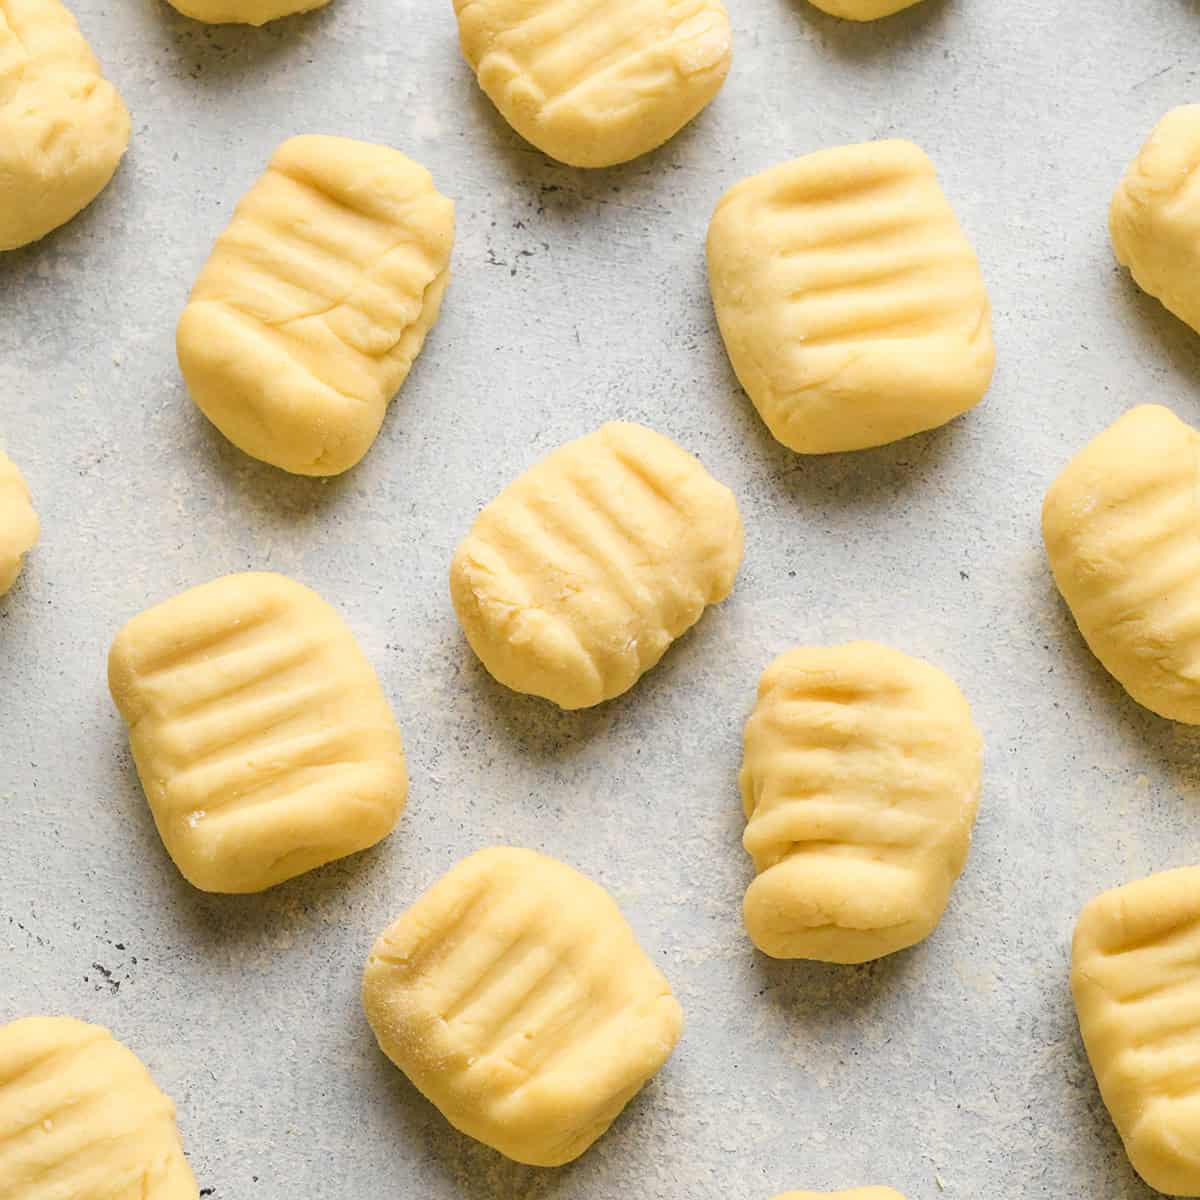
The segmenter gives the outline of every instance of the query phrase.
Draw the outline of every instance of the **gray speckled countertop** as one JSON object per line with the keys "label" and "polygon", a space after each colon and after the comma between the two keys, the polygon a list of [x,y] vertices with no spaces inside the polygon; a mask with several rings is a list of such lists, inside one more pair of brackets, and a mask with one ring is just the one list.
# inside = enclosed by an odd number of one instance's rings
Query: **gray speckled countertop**
{"label": "gray speckled countertop", "polygon": [[[0,257],[0,433],[34,489],[44,535],[20,585],[0,606],[0,1017],[64,1011],[112,1026],[172,1094],[198,1181],[217,1200],[419,1197],[423,1200],[763,1200],[781,1190],[890,1183],[912,1199],[1146,1198],[1105,1116],[1078,1040],[1066,980],[1069,934],[1079,906],[1098,890],[1200,857],[1200,734],[1141,711],[1089,656],[1052,588],[1037,532],[1041,493],[1069,454],[1132,403],[1153,399],[1200,419],[1200,341],[1135,290],[1112,262],[1104,222],[1111,188],[1161,112],[1195,96],[1200,12],[1193,0],[932,0],[873,27],[836,22],[798,0],[730,0],[737,41],[732,77],[712,107],[660,152],[597,174],[560,167],[519,141],[481,96],[459,55],[450,0],[351,0],[259,31],[201,26],[150,0],[77,0],[80,23],[134,112],[134,144],[114,184],[83,216],[39,245]],[[414,786],[402,825],[383,845],[257,897],[207,897],[182,882],[156,838],[104,680],[110,637],[133,613],[194,583],[244,568],[275,568],[313,585],[342,610],[376,666],[405,733]],[[452,1131],[378,1053],[358,1006],[359,967],[376,932],[460,855],[495,841],[532,845],[571,862],[610,888],[677,990],[689,1027],[671,1063],[585,1158],[558,1172],[519,1167]],[[812,148],[887,135],[909,135],[927,149],[980,256],[994,306],[999,370],[984,405],[947,428],[869,453],[804,460],[774,444],[734,382],[716,331],[705,284],[702,240],[713,202],[737,178]],[[242,456],[186,400],[173,353],[173,323],[216,234],[279,140],[298,131],[340,133],[391,143],[424,162],[459,207],[454,279],[441,319],[365,462],[332,483],[290,477]],[[735,785],[741,730],[762,666],[791,643],[874,637],[940,664],[967,692],[987,742],[985,793],[970,863],[937,934],[924,946],[862,969],[771,962],[752,953],[739,920],[749,870]],[[680,440],[739,495],[748,533],[738,589],[627,696],[572,716],[494,685],[462,643],[446,594],[449,554],[482,502],[548,449],[615,416],[644,421]]]}

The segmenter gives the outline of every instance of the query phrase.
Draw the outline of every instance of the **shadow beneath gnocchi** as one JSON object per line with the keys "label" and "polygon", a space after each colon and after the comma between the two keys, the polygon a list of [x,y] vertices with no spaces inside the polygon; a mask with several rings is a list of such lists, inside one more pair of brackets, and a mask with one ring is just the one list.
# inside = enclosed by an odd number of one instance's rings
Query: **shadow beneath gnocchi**
{"label": "shadow beneath gnocchi", "polygon": [[[1162,350],[1173,368],[1200,385],[1200,335],[1166,309],[1161,302],[1141,289],[1127,269],[1115,264],[1112,269],[1120,277],[1118,285],[1126,307],[1140,327],[1139,332],[1147,333]],[[1189,409],[1177,414],[1191,425],[1200,420],[1200,402]],[[1156,401],[1154,396],[1139,398],[1129,397],[1129,404]]]}
{"label": "shadow beneath gnocchi", "polygon": [[961,4],[961,0],[925,0],[890,16],[866,22],[852,21],[825,13],[807,0],[793,0],[799,15],[808,26],[812,37],[822,49],[843,60],[853,63],[865,62],[881,55],[892,54],[920,44],[937,33],[955,4]]}
{"label": "shadow beneath gnocchi", "polygon": [[651,1080],[630,1102],[605,1134],[576,1161],[554,1169],[519,1164],[455,1129],[380,1051],[376,1051],[363,1089],[378,1108],[386,1107],[388,1118],[396,1130],[402,1160],[414,1164],[414,1176],[430,1173],[439,1175],[465,1200],[476,1200],[483,1195],[493,1200],[538,1200],[588,1194],[597,1181],[611,1177],[614,1169],[638,1178],[638,1164],[643,1155],[639,1148],[657,1143],[654,1130],[645,1128],[661,1098],[656,1095],[656,1080]]}
{"label": "shadow beneath gnocchi", "polygon": [[1047,611],[1054,613],[1054,627],[1047,633],[1058,652],[1062,669],[1069,672],[1078,693],[1078,703],[1092,718],[1103,721],[1105,738],[1128,747],[1137,757],[1166,764],[1174,786],[1188,803],[1200,803],[1200,727],[1178,723],[1153,713],[1134,700],[1092,653],[1078,628],[1068,607],[1055,586],[1047,568]]}
{"label": "shadow beneath gnocchi", "polygon": [[147,0],[147,6],[156,10],[148,15],[147,29],[157,32],[162,48],[175,56],[175,72],[178,78],[186,77],[193,86],[221,88],[234,76],[261,77],[262,86],[269,87],[272,83],[263,68],[274,60],[286,56],[299,57],[303,65],[309,65],[308,42],[322,33],[324,27],[336,18],[330,6],[276,20],[260,27],[235,24],[213,25],[186,17],[163,0]]}

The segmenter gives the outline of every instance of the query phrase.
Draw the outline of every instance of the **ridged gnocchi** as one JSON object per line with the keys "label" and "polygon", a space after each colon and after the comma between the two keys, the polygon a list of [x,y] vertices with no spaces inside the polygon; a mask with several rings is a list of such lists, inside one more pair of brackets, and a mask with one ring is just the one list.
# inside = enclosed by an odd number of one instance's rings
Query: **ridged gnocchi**
{"label": "ridged gnocchi", "polygon": [[1200,435],[1163,406],[1142,405],[1127,412],[1074,457],[1047,492],[1042,513],[1043,538],[1054,579],[1091,651],[1137,702],[1165,718],[1200,725],[1200,544],[1197,540],[1195,503]]}
{"label": "ridged gnocchi", "polygon": [[552,1167],[575,1159],[602,1135],[628,1102],[668,1058],[680,1035],[683,1016],[665,978],[640,948],[629,925],[605,890],[569,867],[532,851],[501,847],[481,851],[461,861],[382,934],[373,947],[363,977],[363,1005],[381,1049],[456,1128],[519,1162]]}
{"label": "ridged gnocchi", "polygon": [[104,1028],[66,1017],[31,1017],[0,1026],[0,1196],[14,1200],[198,1200],[197,1186],[180,1144],[173,1103],[158,1089],[141,1061]]}
{"label": "ridged gnocchi", "polygon": [[1194,104],[1173,109],[1162,118],[1118,185],[1110,206],[1109,223],[1112,242],[1118,262],[1128,268],[1139,286],[1194,329],[1200,332],[1200,171],[1200,105]]}
{"label": "ridged gnocchi", "polygon": [[696,459],[662,435],[637,424],[613,423],[561,447],[523,474],[484,508],[454,555],[450,579],[452,601],[471,647],[495,679],[517,691],[542,696],[569,710],[595,705],[623,693],[658,662],[672,642],[699,620],[706,606],[726,598],[732,587],[743,552],[743,528],[734,495],[710,476]]}
{"label": "ridged gnocchi", "polygon": [[286,141],[273,155],[268,170],[244,196],[197,280],[177,328],[178,360],[191,397],[213,424],[245,453],[296,474],[326,476],[344,472],[361,460],[376,438],[389,403],[406,378],[437,316],[448,281],[454,230],[453,203],[437,191],[427,170],[395,150],[344,138],[303,135]]}
{"label": "ridged gnocchi", "polygon": [[728,73],[731,59],[731,28],[722,0],[515,0],[455,0],[462,49],[482,88],[512,127],[526,140],[555,159],[579,167],[603,167],[630,160],[659,146],[695,117],[713,99]]}
{"label": "ridged gnocchi", "polygon": [[117,707],[128,725],[131,749],[156,825],[169,854],[187,880],[206,892],[253,893],[376,843],[391,832],[405,804],[408,782],[401,735],[372,668],[339,615],[313,591],[285,577],[265,572],[231,575],[190,590],[133,618],[116,637],[109,656],[109,685]]}
{"label": "ridged gnocchi", "polygon": [[8,592],[15,583],[22,569],[25,555],[37,542],[40,528],[27,485],[19,469],[4,453],[0,451],[0,597]]}
{"label": "ridged gnocchi", "polygon": [[96,198],[112,178],[130,141],[130,116],[118,92],[104,77],[72,14],[57,0],[3,0],[0,11],[0,252],[36,241],[71,219]]}
{"label": "ridged gnocchi", "polygon": [[1105,1103],[1124,1142],[1131,1163],[1150,1187],[1173,1196],[1200,1197],[1200,866],[1160,873],[1101,895],[1084,907],[1074,934],[1071,983],[1083,1041]]}
{"label": "ridged gnocchi", "polygon": [[994,362],[989,303],[976,257],[938,184],[932,163],[920,148],[906,141],[882,141],[818,151],[744,180],[725,193],[711,219],[707,242],[710,289],[719,326],[735,374],[773,435],[788,448],[807,455],[852,450],[884,444],[945,423],[980,402],[989,385]]}
{"label": "ridged gnocchi", "polygon": [[901,950],[927,937],[938,924],[968,854],[981,789],[982,741],[965,698],[951,679],[931,665],[876,643],[858,642],[832,647],[798,647],[772,661],[759,682],[757,703],[746,727],[740,784],[747,823],[743,841],[758,874],[744,896],[746,930],[757,947],[771,956],[857,964]]}

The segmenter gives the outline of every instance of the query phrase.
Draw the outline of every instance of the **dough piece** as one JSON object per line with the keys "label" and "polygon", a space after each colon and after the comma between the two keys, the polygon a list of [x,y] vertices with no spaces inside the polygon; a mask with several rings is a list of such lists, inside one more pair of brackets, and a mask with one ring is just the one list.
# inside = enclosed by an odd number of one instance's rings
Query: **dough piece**
{"label": "dough piece", "polygon": [[1110,208],[1110,233],[1118,262],[1129,268],[1137,284],[1182,320],[1200,332],[1200,173],[1195,169],[1200,161],[1200,104],[1173,109],[1159,123],[1115,191]]}
{"label": "dough piece", "polygon": [[130,141],[130,116],[118,92],[104,77],[72,14],[56,0],[0,0],[0,252],[36,241],[68,221],[94,200],[111,179]]}
{"label": "dough piece", "polygon": [[457,1129],[521,1163],[555,1167],[576,1158],[604,1133],[632,1097],[669,1057],[681,1033],[682,1014],[665,978],[641,950],[629,925],[605,890],[567,866],[526,849],[492,848],[463,859],[376,940],[362,981],[364,1009],[382,1050]]}
{"label": "dough piece", "polygon": [[65,1017],[33,1017],[0,1026],[0,1197],[16,1200],[198,1200],[197,1185],[182,1151],[172,1101],[159,1090],[141,1061],[104,1028]]}
{"label": "dough piece", "polygon": [[663,144],[710,103],[724,82],[731,63],[731,28],[722,0],[562,0],[455,0],[462,50],[482,88],[512,127],[525,139],[551,157],[577,167],[603,167],[630,160]]}
{"label": "dough piece", "polygon": [[822,1193],[807,1191],[795,1191],[782,1194],[774,1198],[774,1200],[904,1200],[903,1196],[892,1188],[878,1187],[868,1187],[830,1193]]}
{"label": "dough piece", "polygon": [[817,454],[877,446],[941,425],[975,405],[988,389],[994,362],[989,303],[976,258],[938,184],[932,163],[918,147],[906,141],[884,141],[824,150],[781,165],[736,184],[719,202],[710,224],[707,246],[710,286],[720,330],[737,377],[776,439],[797,452]]}
{"label": "dough piece", "polygon": [[330,0],[169,0],[173,7],[185,16],[208,23],[228,23],[260,26],[277,19],[314,10],[323,7]]}
{"label": "dough piece", "polygon": [[0,596],[8,592],[17,580],[23,565],[23,555],[37,543],[39,533],[39,522],[32,506],[30,494],[21,473],[13,462],[0,451]]}
{"label": "dough piece", "polygon": [[759,874],[745,896],[743,918],[757,948],[774,957],[859,964],[919,943],[935,930],[966,860],[980,795],[982,742],[963,694],[949,677],[929,664],[875,643],[857,642],[833,647],[799,647],[776,658],[760,679],[757,704],[744,732],[745,753],[740,782],[747,825],[743,843]]}
{"label": "dough piece", "polygon": [[729,595],[743,552],[743,529],[735,498],[691,456],[665,437],[637,424],[611,422],[592,434],[566,444],[527,471],[484,508],[454,557],[450,581],[453,604],[472,648],[495,679],[516,691],[546,697],[567,710],[593,706],[623,693],[660,659],[673,641],[698,621],[705,607]]}
{"label": "dough piece", "polygon": [[1054,579],[1092,652],[1136,701],[1158,714],[1187,724],[1200,724],[1200,628],[1194,616],[1200,609],[1200,544],[1196,537],[1196,496],[1200,435],[1164,407],[1145,405],[1129,411],[1075,456],[1046,494],[1043,509],[1043,535]]}
{"label": "dough piece", "polygon": [[889,16],[912,6],[919,0],[811,0],[814,6],[833,16],[854,21],[869,21]]}
{"label": "dough piece", "polygon": [[407,775],[401,736],[375,674],[340,616],[312,590],[276,574],[250,573],[227,576],[188,591],[135,617],[117,636],[109,656],[109,687],[129,730],[132,752],[161,838],[180,871],[195,886],[209,892],[252,893],[373,845],[392,832],[407,799]]}
{"label": "dough piece", "polygon": [[1074,936],[1071,983],[1083,1040],[1104,1099],[1135,1169],[1150,1187],[1173,1196],[1200,1197],[1200,866],[1161,873],[1106,893],[1091,901],[1081,913]]}
{"label": "dough piece", "polygon": [[393,149],[341,138],[303,135],[282,144],[265,173],[243,198],[196,282],[176,332],[179,362],[193,400],[226,437],[246,453],[296,474],[323,476],[338,474],[357,464],[374,442],[390,400],[402,384],[438,315],[448,279],[454,230],[453,203],[437,191],[427,170]]}

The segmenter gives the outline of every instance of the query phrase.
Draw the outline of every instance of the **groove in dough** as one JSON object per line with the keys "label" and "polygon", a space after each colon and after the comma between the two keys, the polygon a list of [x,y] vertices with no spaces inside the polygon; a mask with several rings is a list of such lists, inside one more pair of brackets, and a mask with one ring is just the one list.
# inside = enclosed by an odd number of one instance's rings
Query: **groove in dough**
{"label": "groove in dough", "polygon": [[133,618],[117,636],[109,656],[109,682],[114,701],[129,727],[130,746],[163,844],[187,880],[206,892],[253,893],[377,843],[392,831],[404,806],[408,783],[402,739],[376,676],[341,617],[313,591],[278,574],[250,573],[228,576],[190,590]]}
{"label": "groove in dough", "polygon": [[0,1196],[14,1200],[198,1200],[197,1186],[180,1144],[173,1103],[158,1089],[141,1061],[102,1027],[63,1017],[31,1017],[0,1026]]}
{"label": "groove in dough", "polygon": [[1189,867],[1157,874],[1098,896],[1085,907],[1076,926],[1072,954],[1071,985],[1084,1044],[1102,1095],[1135,1169],[1150,1187],[1173,1196],[1200,1197],[1200,867]]}
{"label": "groove in dough", "polygon": [[932,665],[872,642],[855,642],[836,647],[798,647],[776,658],[760,679],[757,704],[745,728],[745,753],[740,782],[747,824],[743,841],[758,873],[744,899],[746,929],[759,949],[772,956],[858,964],[913,945],[935,930],[966,860],[980,795],[982,743],[965,698],[951,679]]}
{"label": "groove in dough", "polygon": [[719,201],[710,223],[707,246],[710,287],[719,327],[737,378],[774,436],[789,449],[810,454],[855,450],[887,443],[943,424],[979,403],[989,386],[994,362],[989,303],[976,257],[939,186],[932,163],[918,147],[902,140],[823,149],[739,182]]}
{"label": "groove in dough", "polygon": [[130,140],[130,116],[118,92],[107,80],[69,10],[56,0],[0,0],[0,252],[35,242],[73,218],[96,198],[113,176]]}
{"label": "groove in dough", "polygon": [[519,135],[553,158],[578,167],[603,167],[630,160],[659,146],[695,117],[713,99],[728,73],[731,59],[731,28],[722,0],[455,0],[462,51],[483,90]]}
{"label": "groove in dough", "polygon": [[606,1131],[624,1107],[668,1058],[682,1031],[682,1013],[664,977],[640,948],[629,925],[604,889],[565,865],[529,850],[500,847],[477,852],[455,866],[379,937],[370,954],[363,978],[363,1004],[381,1049],[456,1128],[519,1162],[552,1167],[574,1160]]}
{"label": "groove in dough", "polygon": [[454,555],[449,583],[454,606],[471,647],[494,678],[516,691],[546,697],[567,710],[593,706],[623,693],[659,661],[672,642],[698,621],[706,606],[723,600],[730,592],[742,556],[743,530],[735,499],[695,458],[655,431],[632,423],[613,423],[561,447],[520,476],[484,508]]}
{"label": "groove in dough", "polygon": [[176,331],[179,362],[192,399],[229,440],[252,456],[297,474],[327,476],[347,471],[365,456],[380,429],[388,404],[406,378],[437,316],[448,281],[454,230],[453,203],[436,190],[429,172],[396,150],[343,138],[301,135],[286,142],[275,152],[267,171],[244,196],[197,279]]}

